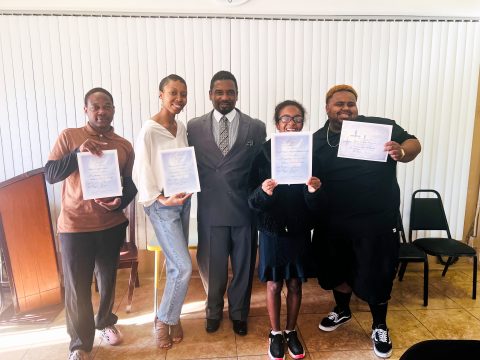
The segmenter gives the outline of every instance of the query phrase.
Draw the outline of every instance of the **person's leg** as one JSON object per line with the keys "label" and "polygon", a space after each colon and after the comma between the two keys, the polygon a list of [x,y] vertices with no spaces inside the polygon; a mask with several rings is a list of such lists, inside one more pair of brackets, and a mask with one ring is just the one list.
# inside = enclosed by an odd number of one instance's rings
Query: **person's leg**
{"label": "person's leg", "polygon": [[280,322],[281,298],[281,293],[283,285],[283,281],[276,282],[274,281],[267,281],[267,308],[271,325],[271,329],[276,332],[281,331]]}
{"label": "person's leg", "polygon": [[181,310],[187,291],[192,269],[192,265],[190,255],[188,249],[188,240],[184,236],[184,230],[182,220],[182,214],[183,206],[165,206],[158,202],[154,202],[146,211],[154,229],[158,243],[161,247],[165,257],[167,273],[165,286],[160,306],[156,315],[159,320],[164,323],[170,325],[174,325],[178,323],[180,318]]}
{"label": "person's leg", "polygon": [[212,320],[219,321],[223,318],[224,295],[226,290],[228,279],[228,258],[230,250],[230,227],[211,227],[199,221],[198,234],[197,260],[200,274],[205,291],[207,295],[206,304],[206,318]]}
{"label": "person's leg", "polygon": [[287,317],[286,330],[295,330],[296,325],[299,311],[300,309],[302,297],[302,281],[298,278],[293,278],[286,280],[287,290]]}
{"label": "person's leg", "polygon": [[113,308],[115,296],[115,290],[120,250],[125,238],[125,233],[127,224],[124,223],[109,229],[98,232],[96,238],[95,276],[97,280],[100,297],[99,309],[95,318],[95,327],[98,329],[103,329],[116,323],[119,318],[113,312]]}
{"label": "person's leg", "polygon": [[298,278],[292,278],[287,280],[286,279],[287,289],[287,321],[285,333],[285,340],[287,344],[290,357],[294,359],[303,359],[305,356],[305,351],[298,337],[295,329],[302,298],[302,281]]}
{"label": "person's leg", "polygon": [[245,226],[243,227],[232,227],[232,246],[230,251],[230,255],[233,277],[228,289],[229,315],[231,320],[247,321],[250,305],[251,294],[253,277],[256,259],[257,241],[257,231],[251,226]]}
{"label": "person's leg", "polygon": [[372,315],[372,335],[373,349],[376,355],[380,357],[386,358],[390,356],[392,352],[392,344],[386,322],[388,303],[393,285],[393,281],[395,277],[398,263],[398,233],[389,230],[374,235],[368,234],[356,237],[354,243],[356,269],[353,289],[356,295],[363,300],[369,303],[370,308]]}
{"label": "person's leg", "polygon": [[81,350],[88,352],[92,351],[95,333],[94,313],[91,298],[91,287],[94,268],[95,250],[95,240],[88,236],[92,233],[60,233],[59,235],[65,291],[65,306],[67,331],[71,339],[69,347],[70,351]]}

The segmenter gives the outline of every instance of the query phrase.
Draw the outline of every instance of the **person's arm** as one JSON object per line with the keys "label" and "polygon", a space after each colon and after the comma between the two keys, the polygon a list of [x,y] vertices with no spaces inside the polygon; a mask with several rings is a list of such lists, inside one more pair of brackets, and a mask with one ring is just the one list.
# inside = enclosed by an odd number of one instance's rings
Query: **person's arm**
{"label": "person's arm", "polygon": [[398,161],[405,163],[409,162],[415,159],[417,156],[421,151],[421,145],[418,139],[407,139],[401,144],[401,148],[403,149],[404,154]]}
{"label": "person's arm", "polygon": [[72,152],[67,154],[62,158],[57,160],[48,160],[44,168],[45,170],[45,176],[48,183],[53,184],[61,181],[65,179],[72,173],[78,169],[77,156],[78,149],[76,149]]}
{"label": "person's arm", "polygon": [[132,179],[132,177],[124,177],[123,180],[123,184],[122,195],[120,198],[120,202],[121,200],[119,207],[114,211],[117,211],[125,209],[128,205],[135,197],[137,193],[137,189]]}
{"label": "person's arm", "polygon": [[413,160],[421,152],[421,147],[420,143],[417,139],[411,138],[404,141],[400,144],[394,141],[390,141],[385,144],[385,149],[388,153],[391,158],[396,161],[406,163]]}

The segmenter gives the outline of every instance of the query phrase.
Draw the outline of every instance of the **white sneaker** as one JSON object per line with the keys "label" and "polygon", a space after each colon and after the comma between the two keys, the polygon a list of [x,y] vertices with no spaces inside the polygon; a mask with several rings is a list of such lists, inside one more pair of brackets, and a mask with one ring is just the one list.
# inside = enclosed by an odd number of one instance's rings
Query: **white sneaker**
{"label": "white sneaker", "polygon": [[119,345],[123,340],[123,336],[121,332],[113,325],[110,325],[101,330],[100,329],[101,334],[101,338],[103,339],[109,344],[113,346]]}
{"label": "white sneaker", "polygon": [[88,353],[82,350],[75,350],[71,352],[70,353],[68,359],[69,360],[89,360],[90,358]]}
{"label": "white sneaker", "polygon": [[388,328],[383,324],[380,325],[372,330],[372,334],[371,336],[373,344],[373,348],[374,352],[378,357],[383,358],[389,358],[392,353],[392,344],[391,340],[389,336]]}

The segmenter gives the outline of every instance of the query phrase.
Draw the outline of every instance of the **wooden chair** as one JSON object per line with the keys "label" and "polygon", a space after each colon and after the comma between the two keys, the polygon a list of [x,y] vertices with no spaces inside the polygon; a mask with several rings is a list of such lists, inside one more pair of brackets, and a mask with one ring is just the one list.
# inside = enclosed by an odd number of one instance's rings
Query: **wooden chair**
{"label": "wooden chair", "polygon": [[[126,207],[125,212],[129,222],[128,231],[127,231],[125,240],[120,250],[120,255],[118,269],[129,268],[131,269],[130,273],[128,289],[128,294],[126,310],[128,314],[131,310],[131,306],[133,298],[134,288],[140,286],[138,276],[138,250],[136,244],[135,219],[135,201],[133,201]],[[97,282],[95,280],[95,290],[98,292]]]}
{"label": "wooden chair", "polygon": [[134,288],[140,286],[138,275],[138,250],[136,244],[135,217],[135,211],[136,205],[134,200],[126,207],[126,214],[129,221],[128,234],[120,251],[120,256],[118,268],[120,269],[125,268],[131,268],[128,289],[128,299],[126,309],[127,314],[131,311],[131,306],[133,298]]}

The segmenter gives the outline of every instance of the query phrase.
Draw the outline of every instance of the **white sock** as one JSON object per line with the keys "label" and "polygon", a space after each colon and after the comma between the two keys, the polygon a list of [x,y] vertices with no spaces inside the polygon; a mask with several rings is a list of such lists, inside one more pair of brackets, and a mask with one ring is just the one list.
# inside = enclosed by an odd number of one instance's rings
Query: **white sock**
{"label": "white sock", "polygon": [[278,335],[282,334],[282,331],[275,331],[271,330],[271,334],[274,335]]}

